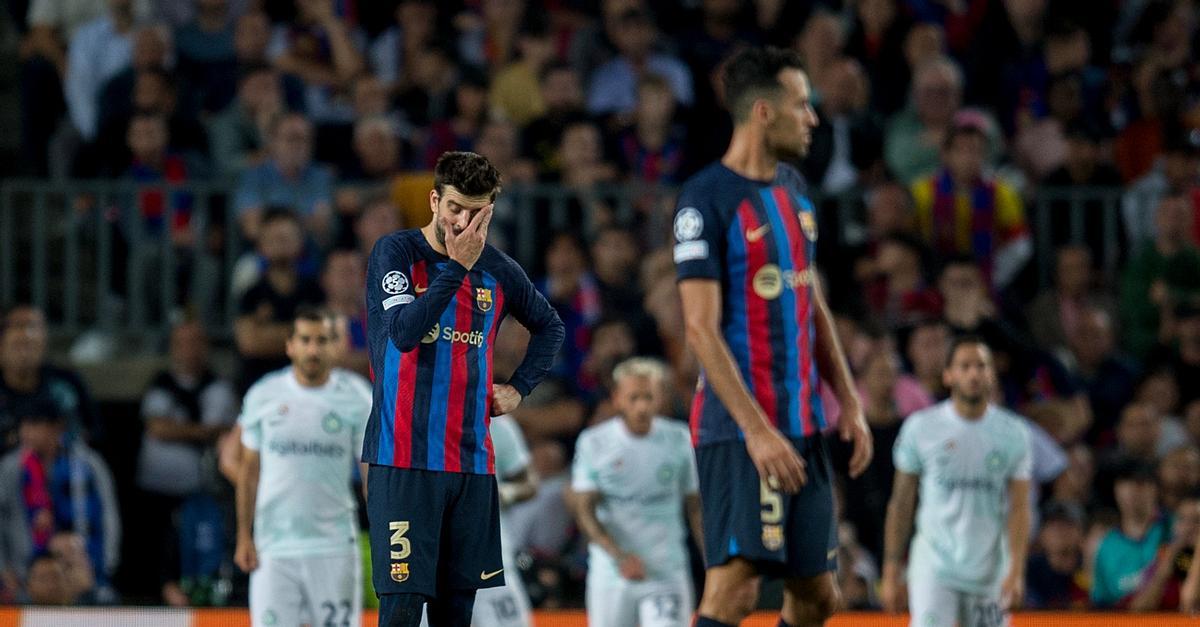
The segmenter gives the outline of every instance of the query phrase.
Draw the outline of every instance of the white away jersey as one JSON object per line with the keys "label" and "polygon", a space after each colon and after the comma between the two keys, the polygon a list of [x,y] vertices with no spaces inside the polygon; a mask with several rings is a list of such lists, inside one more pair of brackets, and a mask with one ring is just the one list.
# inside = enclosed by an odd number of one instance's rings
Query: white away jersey
{"label": "white away jersey", "polygon": [[360,459],[365,427],[373,401],[371,386],[362,376],[336,368],[326,383],[318,388],[301,387],[290,367],[266,375],[247,392],[239,422],[242,428],[242,444],[260,453],[260,472],[254,527],[255,546],[260,554],[276,557],[301,557],[354,552],[356,548],[357,522],[351,484],[352,467]]}
{"label": "white away jersey", "polygon": [[991,405],[980,420],[968,420],[957,414],[950,400],[912,414],[904,423],[894,447],[894,463],[898,471],[920,475],[920,481],[916,531],[910,554],[910,577],[934,577],[946,587],[982,595],[993,591],[1007,571],[1009,558],[1007,544],[1008,484],[1011,479],[1030,479],[1032,470],[1029,430],[1021,417]]}
{"label": "white away jersey", "polygon": [[[686,542],[687,528],[683,505],[685,495],[698,492],[698,480],[690,434],[686,424],[655,416],[649,434],[641,437],[633,435],[618,416],[583,431],[578,440],[572,472],[572,489],[577,492],[600,492],[601,498],[597,507],[597,519],[622,550],[635,553],[644,562],[650,579],[667,579],[688,568]],[[614,578],[620,578],[617,563],[597,545],[589,545],[589,567]]]}

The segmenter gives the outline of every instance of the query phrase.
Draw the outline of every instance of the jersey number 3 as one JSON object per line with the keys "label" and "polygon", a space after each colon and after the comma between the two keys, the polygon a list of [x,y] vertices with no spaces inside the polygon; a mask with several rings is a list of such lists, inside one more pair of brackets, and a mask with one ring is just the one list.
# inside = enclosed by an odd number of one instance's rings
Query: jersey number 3
{"label": "jersey number 3", "polygon": [[404,536],[410,528],[410,521],[391,521],[389,524],[389,531],[391,531],[390,542],[390,546],[399,550],[390,550],[390,558],[393,560],[402,560],[407,558],[411,552],[411,543],[409,539]]}

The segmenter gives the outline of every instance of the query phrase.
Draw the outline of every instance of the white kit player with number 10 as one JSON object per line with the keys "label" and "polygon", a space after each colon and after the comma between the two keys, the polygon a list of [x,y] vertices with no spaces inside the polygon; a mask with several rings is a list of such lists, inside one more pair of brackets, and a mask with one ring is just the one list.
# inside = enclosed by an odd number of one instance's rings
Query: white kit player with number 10
{"label": "white kit player with number 10", "polygon": [[578,440],[572,472],[573,501],[579,523],[589,540],[589,558],[586,585],[586,607],[589,627],[682,627],[689,624],[695,603],[686,541],[689,523],[699,542],[700,513],[696,465],[688,425],[655,415],[660,405],[666,370],[655,360],[635,358],[622,363],[615,369],[613,403],[621,414],[583,431]]}
{"label": "white kit player with number 10", "polygon": [[253,627],[297,627],[303,623],[319,626],[358,627],[362,611],[361,560],[357,545],[358,527],[350,475],[359,458],[373,394],[369,383],[356,373],[332,368],[335,345],[332,319],[320,310],[301,310],[296,319],[286,347],[293,366],[265,375],[247,393],[239,421],[245,450],[237,487],[238,538],[235,562],[250,574],[250,607]]}

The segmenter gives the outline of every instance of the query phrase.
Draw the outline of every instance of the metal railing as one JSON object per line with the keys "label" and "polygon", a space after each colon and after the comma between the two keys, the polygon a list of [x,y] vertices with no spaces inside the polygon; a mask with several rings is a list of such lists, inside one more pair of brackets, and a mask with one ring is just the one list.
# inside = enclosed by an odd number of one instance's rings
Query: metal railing
{"label": "metal railing", "polygon": [[[0,182],[0,304],[27,300],[44,309],[56,334],[70,337],[90,328],[161,339],[169,327],[171,313],[182,301],[201,306],[201,317],[218,336],[228,337],[238,306],[229,288],[239,257],[248,250],[232,207],[230,185],[200,184],[177,185],[84,180],[61,181],[8,180]],[[669,243],[675,190],[669,187],[632,185],[601,186],[583,195],[562,186],[540,185],[508,187],[498,203],[493,229],[504,247],[525,267],[539,267],[542,249],[552,232],[576,228],[588,233],[604,221],[637,226],[648,247]],[[1090,243],[1107,278],[1113,279],[1127,253],[1122,232],[1123,190],[1109,188],[1052,188],[1039,190],[1029,206],[1040,282],[1047,285],[1052,278],[1054,246],[1063,241]],[[837,229],[822,229],[824,246],[842,246],[865,215],[860,194],[815,200],[828,217],[836,218]],[[160,193],[163,227],[149,230],[134,214],[137,200],[145,193]],[[192,241],[180,243],[169,237],[171,226],[184,206],[190,207]],[[1155,197],[1131,198],[1135,211],[1151,212]],[[187,295],[181,294],[180,279],[191,272]]]}

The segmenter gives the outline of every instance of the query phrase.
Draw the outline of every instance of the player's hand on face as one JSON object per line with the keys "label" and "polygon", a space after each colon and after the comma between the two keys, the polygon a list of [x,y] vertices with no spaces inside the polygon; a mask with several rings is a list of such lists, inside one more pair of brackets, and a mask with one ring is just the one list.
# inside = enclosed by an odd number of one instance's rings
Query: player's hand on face
{"label": "player's hand on face", "polygon": [[747,451],[760,476],[771,489],[790,494],[798,493],[807,481],[805,464],[792,445],[778,430],[768,427],[745,435]]}
{"label": "player's hand on face", "polygon": [[445,233],[445,240],[448,256],[468,269],[472,268],[482,253],[488,234],[488,230],[493,213],[494,204],[489,204],[474,215],[465,229],[460,233],[455,233],[452,225],[447,221],[443,221],[443,229]]}
{"label": "player's hand on face", "polygon": [[497,416],[507,414],[515,410],[520,404],[522,400],[522,396],[513,386],[506,384],[493,384],[493,398],[491,416]]}
{"label": "player's hand on face", "polygon": [[864,472],[869,465],[873,457],[873,437],[860,409],[843,414],[839,422],[839,433],[844,442],[853,442],[853,450],[849,463],[849,473],[852,478],[857,478]]}
{"label": "player's hand on face", "polygon": [[628,553],[623,554],[619,563],[620,574],[623,578],[634,581],[644,580],[646,576],[645,567],[642,561],[638,556]]}
{"label": "player's hand on face", "polygon": [[235,554],[235,563],[243,572],[250,573],[258,567],[258,561],[256,548],[252,539],[247,539],[239,538],[236,545]]}
{"label": "player's hand on face", "polygon": [[1001,593],[1001,609],[1005,611],[1010,611],[1018,609],[1022,606],[1024,598],[1025,588],[1024,574],[1015,571],[1007,576],[1002,584]]}

